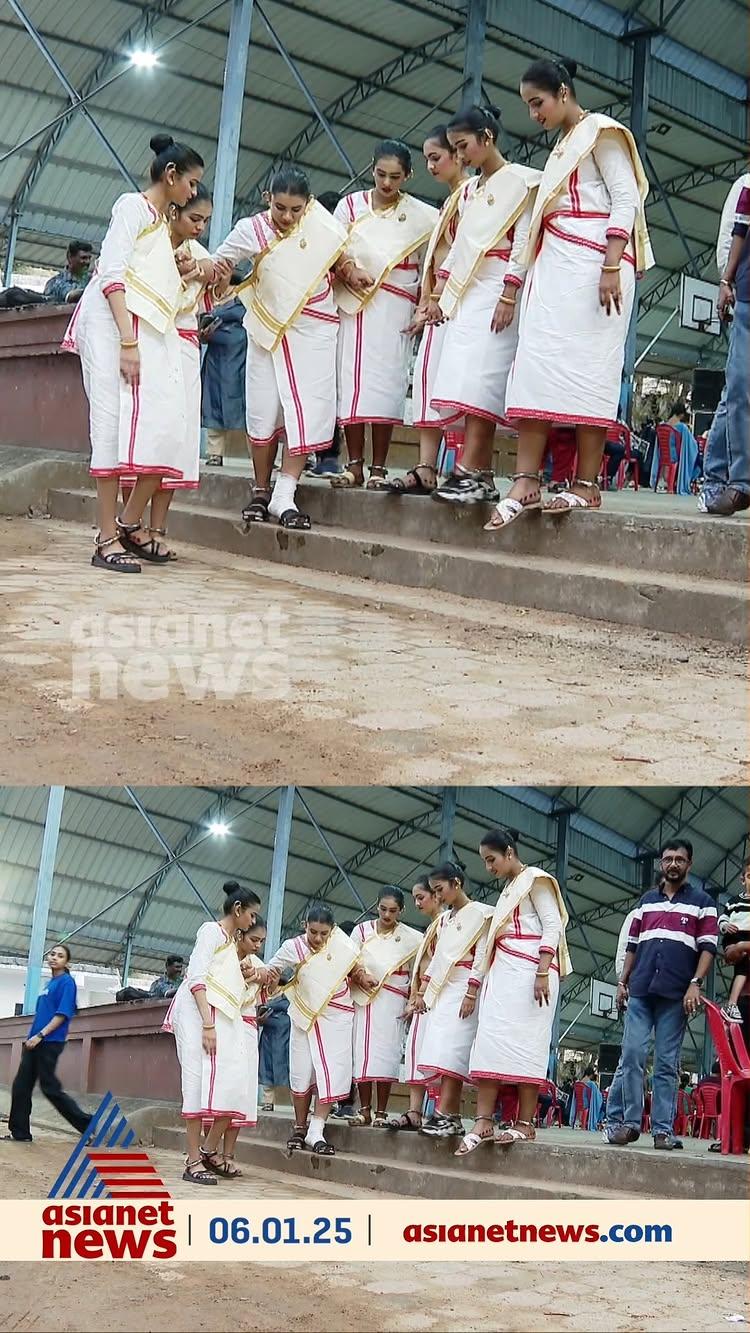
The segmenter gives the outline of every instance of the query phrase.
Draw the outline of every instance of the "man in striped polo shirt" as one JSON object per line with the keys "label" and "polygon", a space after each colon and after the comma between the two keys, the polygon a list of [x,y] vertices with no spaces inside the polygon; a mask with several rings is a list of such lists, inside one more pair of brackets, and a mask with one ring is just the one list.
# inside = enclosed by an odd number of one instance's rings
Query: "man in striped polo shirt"
{"label": "man in striped polo shirt", "polygon": [[653,1032],[655,1050],[651,1119],[655,1148],[671,1150],[682,1145],[673,1135],[681,1050],[687,1021],[699,1011],[701,990],[716,953],[718,933],[716,905],[706,892],[688,883],[693,851],[691,843],[679,837],[666,844],[661,851],[661,884],[643,895],[633,915],[623,969],[618,984],[617,1003],[620,1010],[627,1004],[621,1056],[622,1097],[624,1111],[622,1123],[607,1125],[608,1142],[620,1147],[639,1139],[644,1105],[644,1071]]}

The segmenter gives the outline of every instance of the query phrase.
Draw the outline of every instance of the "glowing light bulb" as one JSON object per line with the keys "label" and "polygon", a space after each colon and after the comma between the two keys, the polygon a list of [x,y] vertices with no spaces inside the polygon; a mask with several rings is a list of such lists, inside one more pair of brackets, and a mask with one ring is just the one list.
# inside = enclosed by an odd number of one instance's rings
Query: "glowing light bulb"
{"label": "glowing light bulb", "polygon": [[152,68],[158,64],[158,57],[153,51],[145,49],[133,51],[130,56],[131,64],[140,68]]}

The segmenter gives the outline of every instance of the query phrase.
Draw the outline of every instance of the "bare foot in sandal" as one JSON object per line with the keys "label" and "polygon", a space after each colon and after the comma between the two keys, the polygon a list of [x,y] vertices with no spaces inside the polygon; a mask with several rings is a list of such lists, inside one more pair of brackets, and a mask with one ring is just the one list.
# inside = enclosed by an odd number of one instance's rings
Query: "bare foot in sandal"
{"label": "bare foot in sandal", "polygon": [[200,1159],[193,1161],[188,1159],[185,1164],[185,1168],[182,1179],[195,1184],[212,1186],[218,1184],[216,1175],[205,1169]]}
{"label": "bare foot in sandal", "polygon": [[576,509],[601,509],[601,493],[597,483],[574,478],[566,489],[555,495],[544,504],[543,509],[545,513],[566,513]]}
{"label": "bare foot in sandal", "polygon": [[536,1132],[532,1122],[516,1120],[512,1126],[502,1130],[494,1136],[495,1143],[500,1146],[512,1146],[517,1142],[533,1142],[536,1138]]}
{"label": "bare foot in sandal", "polygon": [[[458,1147],[454,1152],[454,1156],[461,1157],[468,1155],[475,1150],[484,1142],[494,1142],[494,1136],[493,1123],[491,1117],[476,1116],[473,1130],[464,1136]],[[489,1127],[479,1132],[476,1128],[481,1122]]]}
{"label": "bare foot in sandal", "polygon": [[389,493],[396,495],[425,495],[432,494],[437,485],[437,475],[435,467],[429,464],[420,463],[407,472],[403,478],[396,478],[385,486]]}
{"label": "bare foot in sandal", "polygon": [[329,479],[331,486],[337,489],[361,488],[364,484],[364,462],[362,458],[349,461],[343,472],[332,475]]}
{"label": "bare foot in sandal", "polygon": [[489,520],[484,526],[484,530],[492,532],[500,530],[508,526],[525,512],[541,509],[541,489],[538,473],[524,473],[513,474],[511,487],[507,496],[500,500],[495,507]]}

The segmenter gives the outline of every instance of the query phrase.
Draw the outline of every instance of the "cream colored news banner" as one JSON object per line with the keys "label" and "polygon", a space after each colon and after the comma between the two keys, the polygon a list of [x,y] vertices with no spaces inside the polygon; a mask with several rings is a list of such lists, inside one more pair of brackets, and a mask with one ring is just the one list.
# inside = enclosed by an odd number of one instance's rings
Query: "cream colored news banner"
{"label": "cream colored news banner", "polygon": [[0,1261],[83,1261],[140,1260],[170,1262],[251,1259],[255,1261],[450,1261],[545,1260],[658,1261],[747,1260],[750,1256],[750,1206],[745,1202],[650,1200],[613,1202],[485,1200],[466,1202],[394,1200],[258,1200],[241,1196],[231,1200],[94,1200],[0,1201]]}

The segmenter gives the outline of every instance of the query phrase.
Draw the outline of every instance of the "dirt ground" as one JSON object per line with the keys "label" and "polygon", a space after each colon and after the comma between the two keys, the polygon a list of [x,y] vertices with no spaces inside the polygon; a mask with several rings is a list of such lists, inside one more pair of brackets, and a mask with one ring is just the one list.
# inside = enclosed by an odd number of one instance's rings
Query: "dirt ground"
{"label": "dirt ground", "polygon": [[[283,1265],[283,1278],[276,1265],[69,1264],[45,1281],[37,1264],[0,1264],[0,1330],[21,1333],[98,1333],[169,1333],[183,1329],[221,1333],[295,1333],[350,1333],[523,1333],[530,1328],[578,1333],[607,1329],[615,1333],[648,1333],[725,1330],[730,1313],[750,1314],[745,1266],[737,1264],[669,1265],[522,1263],[480,1265],[471,1263]],[[70,1150],[71,1136],[41,1133],[32,1145],[0,1146],[0,1188],[5,1198],[43,1197]],[[276,1172],[253,1172],[252,1195],[260,1198],[310,1196],[300,1181]],[[149,1152],[173,1193],[182,1193],[180,1154],[153,1148]],[[219,1183],[217,1196],[238,1188]]]}
{"label": "dirt ground", "polygon": [[[0,725],[0,781],[13,784],[71,782],[274,783],[294,778],[297,783],[681,783],[688,752],[692,771],[708,784],[734,784],[746,779],[749,730],[745,705],[746,665],[738,651],[698,641],[441,595],[426,606],[426,593],[183,547],[179,565],[132,577],[103,574],[89,567],[89,529],[42,519],[0,520],[0,686],[4,703]],[[188,644],[159,650],[157,668],[167,671],[155,693],[149,673],[145,692],[139,672],[153,657],[151,636],[168,615],[188,626]],[[234,625],[238,616],[254,617],[233,645],[203,649],[196,642],[195,620],[210,614]],[[238,671],[224,698],[204,686],[209,673]],[[99,669],[114,670],[116,698],[101,698]],[[128,616],[140,616],[131,644],[114,641]],[[276,640],[265,632],[269,610],[276,618]]]}

